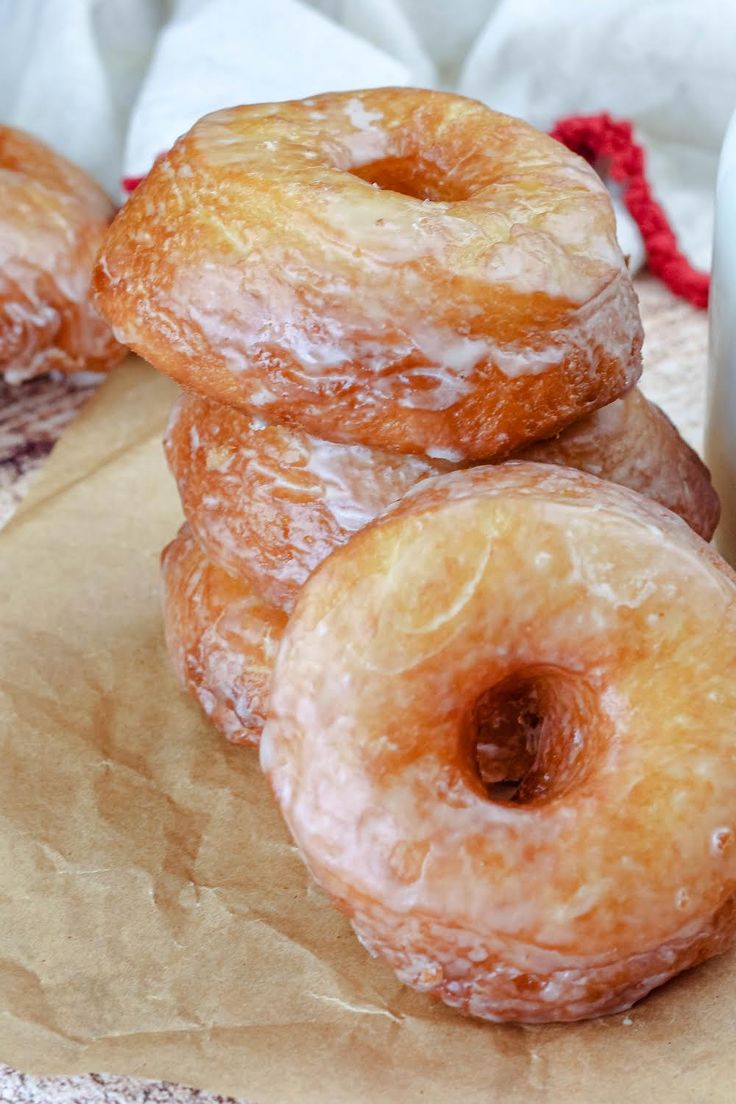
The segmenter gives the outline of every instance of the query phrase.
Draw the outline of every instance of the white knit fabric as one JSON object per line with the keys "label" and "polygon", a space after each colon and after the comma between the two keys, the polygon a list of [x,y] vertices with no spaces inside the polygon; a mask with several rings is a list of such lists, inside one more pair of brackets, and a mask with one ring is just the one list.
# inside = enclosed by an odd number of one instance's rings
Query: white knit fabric
{"label": "white knit fabric", "polygon": [[[36,133],[91,170],[113,194],[119,194],[120,177],[145,173],[154,157],[205,112],[230,104],[297,97],[327,90],[403,83],[456,89],[546,128],[564,114],[603,111],[633,119],[649,154],[650,174],[687,250],[699,264],[707,263],[710,247],[713,186],[719,145],[736,98],[736,5],[730,0],[263,0],[0,0],[0,119]],[[620,229],[624,249],[639,259],[637,236],[624,224]]]}

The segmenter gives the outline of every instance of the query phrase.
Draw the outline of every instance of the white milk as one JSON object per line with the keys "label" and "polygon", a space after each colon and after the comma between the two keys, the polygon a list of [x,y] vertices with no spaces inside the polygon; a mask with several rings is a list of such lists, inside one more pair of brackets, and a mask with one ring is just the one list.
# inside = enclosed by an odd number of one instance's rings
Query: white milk
{"label": "white milk", "polygon": [[708,415],[706,431],[706,460],[711,469],[715,485],[722,501],[722,517],[716,536],[717,547],[732,565],[736,565],[736,114],[734,114],[724,140],[719,169],[716,198],[713,268],[710,298],[710,358]]}

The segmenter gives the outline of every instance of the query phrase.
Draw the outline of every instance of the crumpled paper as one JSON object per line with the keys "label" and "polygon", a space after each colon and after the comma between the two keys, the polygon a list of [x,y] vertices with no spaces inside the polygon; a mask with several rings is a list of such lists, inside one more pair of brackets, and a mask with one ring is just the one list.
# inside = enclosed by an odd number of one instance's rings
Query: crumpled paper
{"label": "crumpled paper", "polygon": [[181,519],[177,496],[163,461],[160,440],[175,387],[132,357],[115,371],[60,443],[31,495],[0,538],[0,1059],[34,1073],[108,1072],[184,1082],[266,1104],[411,1104],[556,1102],[602,1104],[641,1099],[732,1104],[736,955],[715,960],[658,991],[629,1013],[585,1024],[529,1027],[475,1023],[402,986],[358,945],[347,923],[313,886],[281,822],[253,751],[226,745],[176,682],[163,647],[158,594],[158,555]]}

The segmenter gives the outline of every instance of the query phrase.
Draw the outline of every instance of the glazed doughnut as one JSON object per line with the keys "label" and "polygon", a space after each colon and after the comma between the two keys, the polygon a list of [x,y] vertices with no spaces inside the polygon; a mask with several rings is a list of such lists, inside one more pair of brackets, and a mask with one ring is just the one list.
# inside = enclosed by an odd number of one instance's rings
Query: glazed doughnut
{"label": "glazed doughnut", "polygon": [[[176,479],[186,517],[206,555],[233,576],[247,580],[266,601],[290,611],[306,578],[326,555],[421,480],[453,469],[449,462],[330,443],[285,426],[268,425],[260,419],[190,394],[183,394],[173,410],[165,440],[168,461]],[[638,490],[681,515],[708,540],[718,520],[718,500],[705,467],[664,415],[636,390],[564,431],[558,439],[534,444],[520,457],[579,468]]]}
{"label": "glazed doughnut", "polygon": [[583,160],[527,124],[450,93],[394,88],[323,95],[303,101],[238,107],[205,117],[158,162],[114,220],[94,276],[98,304],[121,340],[190,390],[332,441],[449,459],[488,459],[555,432],[627,391],[640,374],[641,331],[636,299],[616,238],[611,202],[598,176]]}
{"label": "glazed doughnut", "polygon": [[184,526],[162,554],[162,579],[164,622],[167,647],[181,682],[194,696],[220,732],[234,743],[256,744],[265,720],[271,672],[277,647],[286,622],[286,615],[258,599],[244,582],[233,579],[204,557],[188,528]]}
{"label": "glazed doughnut", "polygon": [[[276,663],[260,758],[289,827],[316,880],[348,914],[363,945],[389,962],[402,981],[477,1017],[528,1022],[575,1020],[624,1009],[674,974],[730,947],[736,930],[736,761],[733,731],[736,712],[736,575],[676,516],[630,491],[570,469],[514,462],[452,473],[425,482],[324,561],[307,582],[284,633]],[[483,784],[474,745],[496,738],[501,777]]]}
{"label": "glazed doughnut", "polygon": [[663,505],[680,516],[706,541],[713,537],[720,515],[720,501],[711,481],[709,470],[663,411],[634,387],[627,395],[569,427],[557,438],[538,442],[515,454],[515,458],[572,467],[634,490]]}
{"label": "glazed doughnut", "polygon": [[82,370],[104,371],[125,354],[89,298],[93,262],[114,210],[108,198],[88,175],[30,135],[6,126],[0,126],[0,369],[12,383],[54,369],[70,372]]}
{"label": "glazed doughnut", "polygon": [[247,580],[266,602],[290,610],[307,576],[330,552],[420,480],[453,467],[449,463],[421,457],[380,452],[363,446],[336,445],[283,426],[271,425],[237,410],[185,393],[174,406],[164,442],[169,465],[176,479],[186,518],[207,556],[233,576]]}

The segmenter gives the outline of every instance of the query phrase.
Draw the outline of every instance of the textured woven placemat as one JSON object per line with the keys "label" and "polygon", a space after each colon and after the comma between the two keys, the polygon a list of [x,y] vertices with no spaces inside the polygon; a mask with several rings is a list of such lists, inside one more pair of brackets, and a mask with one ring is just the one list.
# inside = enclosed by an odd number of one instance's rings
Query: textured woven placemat
{"label": "textured woven placemat", "polygon": [[34,475],[40,468],[56,441],[93,392],[102,377],[54,377],[46,376],[12,387],[0,379],[0,527],[8,520],[17,505],[27,492]]}
{"label": "textured woven placemat", "polygon": [[[642,385],[647,395],[663,407],[690,443],[700,450],[702,439],[707,340],[707,322],[704,314],[675,299],[657,282],[646,276],[637,280],[645,331],[645,370]],[[92,392],[94,385],[87,381],[43,379],[12,389],[0,384],[0,524],[10,516],[57,439]],[[101,1075],[63,1078],[41,1078],[24,1075],[0,1064],[0,1102],[10,1104],[174,1104],[222,1104],[222,1098],[177,1085]]]}

